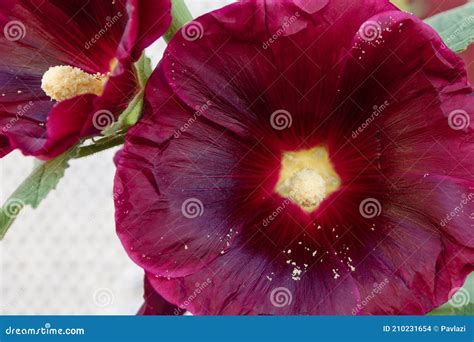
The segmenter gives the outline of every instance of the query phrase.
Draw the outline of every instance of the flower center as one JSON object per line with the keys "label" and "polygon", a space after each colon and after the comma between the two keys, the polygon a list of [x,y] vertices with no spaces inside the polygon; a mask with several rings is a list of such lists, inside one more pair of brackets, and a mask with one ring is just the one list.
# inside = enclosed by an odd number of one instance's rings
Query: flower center
{"label": "flower center", "polygon": [[42,78],[42,89],[52,100],[61,101],[67,100],[79,95],[88,94],[92,94],[101,95],[103,91],[104,85],[107,80],[107,75],[99,74],[92,75],[76,67],[66,66],[62,65],[58,66],[50,67],[44,74]]}
{"label": "flower center", "polygon": [[329,154],[326,148],[322,146],[318,146],[308,150],[302,150],[294,152],[284,152],[283,154],[279,178],[275,190],[278,194],[288,199],[299,206],[304,210],[308,212],[314,211],[326,198],[340,187],[341,181],[333,166],[330,161]]}

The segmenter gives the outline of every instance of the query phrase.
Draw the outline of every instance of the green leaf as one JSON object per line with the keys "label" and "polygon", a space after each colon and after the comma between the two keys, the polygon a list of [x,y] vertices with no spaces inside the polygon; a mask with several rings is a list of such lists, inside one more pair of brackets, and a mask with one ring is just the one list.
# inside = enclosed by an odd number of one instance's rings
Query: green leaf
{"label": "green leaf", "polygon": [[117,135],[108,137],[98,140],[93,144],[78,147],[76,156],[74,156],[74,159],[84,158],[111,148],[125,144],[125,134]]}
{"label": "green leaf", "polygon": [[60,180],[64,175],[65,171],[68,167],[68,161],[76,155],[76,148],[49,161],[37,164],[32,172],[8,199],[0,210],[0,241],[4,237],[9,228],[13,223],[15,219],[26,204],[36,209],[41,201],[47,196],[49,192],[55,189]]}
{"label": "green leaf", "polygon": [[141,90],[134,98],[129,104],[125,110],[113,124],[103,130],[102,134],[107,137],[113,136],[125,131],[130,127],[137,123],[142,113],[144,100],[144,90]]}
{"label": "green leaf", "polygon": [[467,49],[467,48],[474,40],[474,3],[472,2],[467,4],[439,14],[425,20],[425,22],[436,30],[443,40],[447,47],[456,52],[459,53]]}
{"label": "green leaf", "polygon": [[179,29],[185,25],[189,22],[193,20],[193,18],[191,14],[183,0],[172,0],[172,8],[171,12],[172,16],[172,22],[167,32],[165,33],[164,38],[166,42],[169,42]]}
{"label": "green leaf", "polygon": [[144,54],[142,54],[141,58],[135,63],[135,67],[140,86],[143,88],[145,87],[148,80],[151,75],[153,70],[151,64],[151,59],[149,58]]}
{"label": "green leaf", "polygon": [[116,135],[122,132],[126,132],[128,128],[136,124],[138,121],[142,113],[144,100],[144,89],[148,80],[152,73],[151,60],[143,54],[141,57],[135,64],[136,75],[140,86],[140,90],[129,104],[125,110],[114,123],[102,131],[102,134],[107,137]]}
{"label": "green leaf", "polygon": [[448,302],[444,304],[432,311],[429,315],[463,315],[470,316],[474,315],[474,272],[466,279],[464,286],[456,291]]}
{"label": "green leaf", "polygon": [[412,4],[407,0],[390,0],[391,2],[401,10],[403,11],[410,12]]}
{"label": "green leaf", "polygon": [[447,316],[453,316],[451,315],[460,316],[473,316],[474,314],[474,303],[469,303],[460,307],[458,307],[451,305],[447,303],[429,313],[429,315],[434,316],[440,316],[438,315]]}

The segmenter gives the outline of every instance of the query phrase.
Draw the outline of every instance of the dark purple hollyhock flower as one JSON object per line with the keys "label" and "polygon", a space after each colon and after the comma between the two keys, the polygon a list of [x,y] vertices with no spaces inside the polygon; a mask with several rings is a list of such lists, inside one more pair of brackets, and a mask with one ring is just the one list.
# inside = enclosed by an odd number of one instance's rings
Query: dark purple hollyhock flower
{"label": "dark purple hollyhock flower", "polygon": [[132,64],[139,58],[143,50],[165,32],[171,21],[169,0],[64,1],[10,0],[0,0],[0,81],[0,158],[18,147],[24,154],[47,159],[54,157],[71,147],[82,138],[96,135],[117,117],[137,91],[137,81]]}
{"label": "dark purple hollyhock flower", "polygon": [[119,161],[116,179],[116,218],[118,234],[131,258],[146,271],[149,282],[162,297],[194,314],[424,314],[448,300],[474,268],[474,229],[470,215],[474,210],[474,148],[473,120],[474,102],[462,60],[444,46],[438,35],[419,19],[399,11],[386,0],[351,1],[347,0],[244,1],[200,17],[175,36],[146,88],[147,110],[141,122],[131,129]]}

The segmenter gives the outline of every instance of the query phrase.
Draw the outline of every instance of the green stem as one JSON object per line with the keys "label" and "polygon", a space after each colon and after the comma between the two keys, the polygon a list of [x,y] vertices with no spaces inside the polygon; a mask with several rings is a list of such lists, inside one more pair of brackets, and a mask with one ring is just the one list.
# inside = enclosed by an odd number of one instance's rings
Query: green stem
{"label": "green stem", "polygon": [[172,0],[172,11],[171,11],[173,19],[170,27],[164,36],[165,41],[168,43],[176,33],[179,29],[192,20],[193,18],[186,5],[183,0]]}
{"label": "green stem", "polygon": [[125,141],[125,137],[124,135],[120,135],[107,140],[107,141],[103,142],[99,142],[95,144],[87,146],[81,147],[79,148],[77,153],[74,158],[74,159],[78,159],[86,157],[105,150],[121,145],[123,145]]}

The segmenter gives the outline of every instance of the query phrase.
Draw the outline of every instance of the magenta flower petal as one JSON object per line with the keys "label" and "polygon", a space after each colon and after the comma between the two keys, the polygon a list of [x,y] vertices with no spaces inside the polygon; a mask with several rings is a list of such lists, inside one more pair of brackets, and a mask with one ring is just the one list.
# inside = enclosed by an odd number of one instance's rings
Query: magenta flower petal
{"label": "magenta flower petal", "polygon": [[[206,206],[203,216],[200,192],[215,188],[215,178],[230,172],[234,164],[234,158],[230,159],[232,151],[236,157],[240,152],[233,139],[224,135],[218,143],[225,145],[227,149],[216,148],[211,151],[213,162],[201,157],[201,152],[209,147],[209,141],[222,135],[223,128],[210,126],[197,121],[193,131],[198,135],[207,138],[197,140],[184,138],[177,140],[182,144],[177,150],[161,155],[167,166],[158,173],[153,171],[140,173],[141,170],[156,162],[156,150],[140,144],[133,144],[126,156],[135,155],[138,159],[120,158],[118,162],[119,168],[123,165],[137,170],[139,174],[124,172],[123,177],[117,178],[115,192],[129,198],[117,212],[117,215],[126,217],[126,221],[119,233],[123,240],[138,245],[135,249],[141,251],[142,247],[150,251],[146,254],[131,252],[131,256],[138,262],[148,264],[147,271],[164,276],[182,276],[192,273],[201,268],[227,248],[242,224],[238,218],[235,223],[231,223],[226,219],[234,208],[228,208],[224,205],[232,200],[233,192],[220,192],[215,194],[212,203]],[[163,125],[157,130],[156,125],[150,122],[147,126],[140,126],[140,140],[149,139],[153,147],[155,142],[166,144],[166,139],[160,137],[174,134],[165,130],[180,119],[173,117],[163,117]],[[160,179],[160,183],[168,185],[170,190],[168,201],[174,201],[173,211],[162,211],[169,205],[156,196],[159,189],[149,185],[155,184],[156,179]],[[150,198],[147,213],[135,209],[135,199],[139,204],[144,195]],[[169,234],[165,231],[150,229],[156,222],[158,216],[161,225],[169,227]],[[220,181],[223,187],[232,187],[236,180],[222,178]],[[161,88],[157,96],[163,99],[168,98],[167,86]],[[183,122],[192,114],[176,112]],[[186,183],[190,190],[182,192],[181,182]],[[189,177],[188,172],[193,168],[197,170],[193,177]],[[148,91],[152,91],[155,85],[156,77]],[[169,101],[165,106],[173,107],[174,101]],[[156,258],[162,259],[165,263],[155,263]],[[195,156],[190,160],[184,156],[188,154]],[[196,220],[202,223],[196,226]],[[194,250],[187,254],[186,250]],[[175,167],[182,164],[182,168]],[[208,174],[209,178],[202,175]]]}
{"label": "magenta flower petal", "polygon": [[[84,95],[74,99],[72,103],[68,101],[62,102],[53,107],[48,114],[48,126],[43,123],[22,118],[21,124],[15,124],[14,119],[10,119],[11,121],[10,128],[7,132],[12,147],[24,151],[40,151],[47,150],[49,155],[58,155],[64,151],[63,146],[71,146],[78,142],[80,137],[77,129],[85,120],[91,108],[91,100],[94,95]],[[45,129],[49,130],[46,139]],[[42,155],[38,155],[38,157],[47,157]],[[4,127],[9,127],[8,122]]]}
{"label": "magenta flower petal", "polygon": [[[125,50],[131,50],[133,59],[138,59],[144,49],[153,43],[157,38],[164,34],[171,23],[171,17],[170,12],[171,4],[171,0],[162,0],[158,1],[154,0],[134,0],[129,2],[129,12],[131,17],[135,17],[135,21],[129,21],[129,27],[127,28],[125,38],[122,42],[125,46]],[[134,44],[129,43],[134,42]]]}
{"label": "magenta flower petal", "polygon": [[7,138],[3,136],[0,136],[0,158],[6,155],[12,151],[12,149]]}
{"label": "magenta flower petal", "polygon": [[[443,46],[438,34],[418,19],[397,10],[386,1],[291,1],[285,2],[243,1],[196,19],[193,25],[203,33],[197,39],[187,36],[186,29],[175,35],[146,89],[147,109],[140,123],[130,130],[123,150],[117,159],[116,190],[116,229],[130,257],[147,272],[149,282],[164,299],[195,314],[424,314],[447,301],[453,288],[459,287],[474,268],[474,240],[472,214],[474,210],[474,135],[473,126],[474,100],[462,60]],[[297,176],[280,183],[286,174]],[[290,187],[286,195],[280,187]]]}
{"label": "magenta flower petal", "polygon": [[[1,55],[0,76],[0,132],[3,154],[14,148],[18,148],[25,154],[48,159],[56,156],[78,143],[80,139],[98,135],[104,127],[100,123],[110,123],[124,110],[137,91],[138,87],[133,64],[140,56],[143,50],[165,32],[171,21],[169,0],[152,1],[144,0],[120,0],[112,2],[96,1],[75,1],[71,2],[16,0],[0,3],[0,27],[4,33],[0,38]],[[43,101],[49,101],[49,97],[43,92],[41,81],[47,69],[57,66],[72,66],[92,75],[101,74],[106,78],[102,93],[81,98],[69,98],[62,101],[49,103],[50,110],[45,111]],[[77,103],[85,99],[91,103],[81,105],[81,110],[86,106],[89,111],[71,119],[70,115],[77,113]],[[12,105],[28,109],[11,111]],[[103,112],[103,118],[96,119]],[[11,128],[13,120],[16,128]],[[39,127],[33,128],[34,123]]]}
{"label": "magenta flower petal", "polygon": [[184,314],[184,310],[177,307],[168,302],[161,296],[157,293],[151,285],[146,276],[145,275],[144,284],[144,298],[145,302],[140,309],[137,314],[140,315],[180,315]]}
{"label": "magenta flower petal", "polygon": [[78,127],[82,127],[87,118],[89,113],[93,112],[93,105],[94,95],[82,95],[70,100],[58,103],[49,113],[47,124],[47,138],[43,147],[42,148],[48,151],[48,155],[40,156],[46,158],[49,156],[54,156],[63,152],[63,146],[71,146],[78,142],[80,138],[84,136],[80,134]]}

